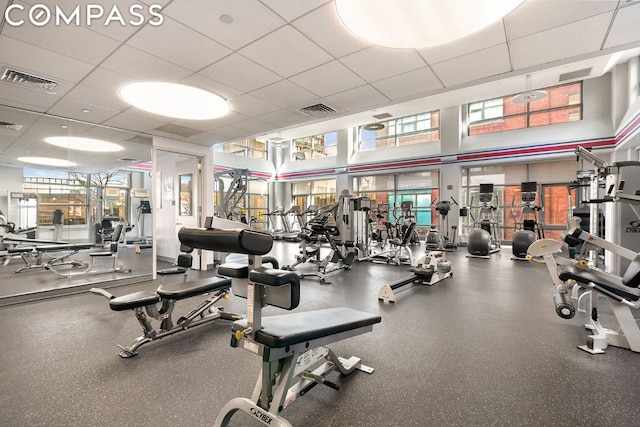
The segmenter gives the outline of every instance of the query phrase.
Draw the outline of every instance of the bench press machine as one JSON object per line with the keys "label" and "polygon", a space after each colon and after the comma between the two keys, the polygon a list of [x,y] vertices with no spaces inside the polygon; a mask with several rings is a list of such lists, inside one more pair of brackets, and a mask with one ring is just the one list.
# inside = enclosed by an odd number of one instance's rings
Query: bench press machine
{"label": "bench press machine", "polygon": [[[564,241],[573,245],[579,241],[584,243],[583,253],[589,251],[588,246],[595,246],[612,252],[631,261],[624,274],[619,276],[589,265],[586,259],[570,259],[560,255],[563,247],[563,243],[549,239],[542,239],[535,242],[529,247],[527,257],[531,260],[542,257],[550,273],[557,291],[554,297],[556,312],[561,318],[570,319],[575,316],[576,310],[588,316],[588,320],[584,327],[594,332],[587,337],[587,344],[578,348],[593,354],[604,353],[608,345],[630,349],[635,352],[640,352],[640,329],[636,319],[640,305],[640,254],[600,238],[592,234],[580,229],[580,218],[574,217],[571,222],[571,227]],[[606,296],[618,324],[618,331],[604,327],[600,321],[598,309],[598,295]]]}
{"label": "bench press machine", "polygon": [[[74,267],[87,266],[85,262],[68,259],[79,251],[92,248],[95,245],[84,243],[58,243],[54,244],[49,244],[34,246],[25,246],[6,249],[9,256],[19,255],[26,265],[19,268],[13,272],[18,273],[38,268],[49,269],[55,266],[70,265]],[[58,253],[63,251],[64,253],[45,261],[43,256],[52,253]]]}
{"label": "bench press machine", "polygon": [[290,423],[279,415],[284,408],[318,384],[323,384],[335,389],[339,386],[325,378],[330,372],[337,370],[345,376],[358,369],[370,373],[374,370],[362,365],[359,358],[353,357],[347,359],[339,358],[324,345],[371,331],[382,317],[346,308],[335,308],[290,314],[262,317],[262,308],[267,305],[293,310],[298,306],[300,295],[300,279],[294,272],[262,267],[262,257],[271,250],[273,242],[271,235],[251,230],[230,230],[182,228],[179,232],[179,238],[182,244],[199,249],[245,254],[249,256],[248,267],[220,266],[219,271],[236,275],[233,285],[233,294],[247,298],[247,318],[233,323],[231,343],[232,347],[241,347],[262,357],[262,368],[251,398],[234,398],[226,404],[216,419],[215,426],[227,426],[236,411],[242,411],[267,426],[290,427]]}
{"label": "bench press machine", "polygon": [[[242,315],[224,312],[222,307],[214,306],[223,298],[227,299],[231,283],[229,279],[221,277],[213,277],[204,279],[188,280],[187,273],[192,264],[191,248],[182,246],[183,253],[178,256],[177,267],[161,270],[157,272],[161,279],[161,285],[154,291],[140,291],[116,297],[102,288],[91,288],[90,292],[106,297],[109,301],[110,308],[114,311],[120,311],[133,310],[136,318],[142,327],[143,335],[134,340],[132,344],[127,347],[119,346],[121,350],[118,354],[124,358],[138,356],[138,350],[142,345],[191,328],[220,319],[233,321],[242,318]],[[178,318],[174,325],[172,317],[176,301],[192,297],[209,295],[192,310]],[[183,282],[165,284],[165,277],[183,274]],[[157,330],[152,326],[151,319],[159,320],[160,324]]]}

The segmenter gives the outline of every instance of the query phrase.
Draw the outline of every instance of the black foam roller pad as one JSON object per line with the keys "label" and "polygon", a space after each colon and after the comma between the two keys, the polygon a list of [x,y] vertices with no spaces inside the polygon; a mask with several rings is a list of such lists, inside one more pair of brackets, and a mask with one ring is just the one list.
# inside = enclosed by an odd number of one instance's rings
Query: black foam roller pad
{"label": "black foam roller pad", "polygon": [[265,255],[271,250],[273,243],[272,236],[266,233],[248,229],[210,229],[190,228],[184,227],[179,230],[178,236],[181,244],[194,248],[222,252],[256,255]]}

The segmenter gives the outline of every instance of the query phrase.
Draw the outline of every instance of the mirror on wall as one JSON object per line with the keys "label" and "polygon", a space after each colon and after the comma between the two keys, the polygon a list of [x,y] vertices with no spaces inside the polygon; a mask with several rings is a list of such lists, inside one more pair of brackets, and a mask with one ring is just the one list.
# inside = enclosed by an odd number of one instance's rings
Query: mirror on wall
{"label": "mirror on wall", "polygon": [[[16,298],[31,298],[65,292],[72,288],[104,282],[141,280],[152,274],[152,253],[151,146],[152,136],[6,107],[0,108],[0,305]],[[91,252],[107,250],[114,254],[109,257],[90,256]]]}

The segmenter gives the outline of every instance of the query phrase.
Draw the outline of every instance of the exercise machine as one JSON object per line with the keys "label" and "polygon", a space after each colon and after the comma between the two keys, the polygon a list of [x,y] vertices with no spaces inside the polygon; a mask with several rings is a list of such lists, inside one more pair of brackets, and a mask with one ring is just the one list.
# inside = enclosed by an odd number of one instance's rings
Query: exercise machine
{"label": "exercise machine", "polygon": [[318,385],[325,385],[337,390],[340,386],[327,377],[335,370],[345,376],[358,370],[372,374],[373,368],[363,365],[358,357],[340,358],[326,346],[334,342],[372,331],[375,324],[381,321],[381,316],[341,307],[273,316],[263,316],[263,307],[270,306],[293,310],[299,305],[300,293],[300,279],[294,272],[263,267],[262,257],[272,249],[273,239],[269,234],[250,230],[227,230],[182,228],[178,233],[181,244],[198,249],[230,252],[248,255],[248,266],[237,267],[221,265],[219,269],[239,279],[233,282],[233,294],[247,299],[247,318],[234,322],[232,327],[231,346],[245,349],[260,356],[262,366],[251,398],[233,398],[223,407],[214,424],[218,427],[227,426],[236,412],[243,412],[265,425],[277,427],[291,427],[290,423],[280,415],[286,407]]}
{"label": "exercise machine", "polygon": [[[411,224],[416,224],[416,218],[412,211],[413,209],[413,201],[402,201],[400,205],[401,215],[395,215],[395,206],[394,209],[394,215],[396,218],[395,225],[396,237],[403,236]],[[420,240],[419,236],[417,232],[417,226],[414,226],[408,243],[412,245],[416,244],[420,245]]]}
{"label": "exercise machine", "polygon": [[451,269],[451,263],[447,260],[445,251],[439,250],[429,250],[417,263],[417,265],[409,270],[412,274],[405,278],[400,279],[388,284],[383,285],[378,292],[378,300],[384,302],[395,303],[398,294],[411,288],[416,285],[426,285],[431,286],[445,279],[453,276]]}
{"label": "exercise machine", "polygon": [[457,237],[457,225],[451,225],[451,236],[449,233],[449,220],[448,214],[451,209],[451,203],[458,205],[457,201],[451,196],[451,201],[445,200],[438,201],[434,204],[433,202],[431,207],[437,211],[439,215],[439,230],[438,227],[432,225],[425,239],[425,245],[427,250],[439,250],[452,251],[456,250],[458,246]]}
{"label": "exercise machine", "polygon": [[[229,278],[217,276],[202,279],[188,280],[188,271],[192,265],[192,248],[182,245],[181,249],[183,253],[178,256],[176,266],[168,269],[156,271],[161,278],[161,285],[154,291],[140,291],[116,297],[104,289],[98,288],[91,288],[90,292],[106,297],[109,301],[110,308],[114,311],[125,311],[132,310],[143,331],[142,335],[134,340],[132,344],[126,347],[120,346],[119,357],[128,358],[139,355],[138,350],[141,346],[168,336],[212,322],[219,319],[233,321],[241,319],[243,315],[225,312],[223,308],[215,305],[222,299],[228,299],[231,282]],[[173,315],[176,302],[187,299],[193,297],[204,298],[191,310],[174,321]],[[175,275],[180,275],[184,278],[181,282],[165,283],[168,278]],[[159,322],[157,328],[152,325],[153,319]]]}
{"label": "exercise machine", "polygon": [[[468,237],[467,246],[468,252],[467,257],[489,259],[489,255],[500,251],[501,244],[497,236],[497,222],[495,218],[496,206],[492,204],[494,187],[493,184],[480,184],[479,193],[479,202],[476,206],[471,202],[470,211],[471,217],[474,222],[475,229],[469,233]],[[477,209],[477,220],[471,213],[471,209]]]}
{"label": "exercise machine", "polygon": [[[570,228],[564,238],[565,243],[574,245],[579,241],[584,244],[577,259],[572,259],[563,254],[564,243],[549,239],[535,241],[529,248],[527,257],[533,261],[539,258],[543,258],[557,290],[553,298],[556,312],[561,318],[570,319],[580,312],[588,319],[584,326],[593,333],[587,337],[587,344],[578,347],[592,354],[604,353],[608,345],[630,349],[635,352],[640,352],[640,329],[636,320],[640,306],[640,254],[596,236],[579,228],[581,219],[575,216],[570,224]],[[603,249],[629,260],[629,265],[624,273],[619,276],[590,265],[587,254],[592,246]],[[617,323],[617,331],[606,327],[601,322],[598,303],[600,295],[609,302]]]}
{"label": "exercise machine", "polygon": [[[107,250],[95,251],[89,253],[90,261],[85,268],[79,271],[70,272],[66,270],[60,270],[61,263],[48,262],[43,265],[44,269],[52,272],[60,276],[69,278],[84,275],[88,275],[110,273],[130,273],[131,269],[118,264],[119,248],[119,243],[123,233],[124,224],[118,223],[114,229],[111,242]],[[111,264],[95,270],[99,259],[111,261]]]}
{"label": "exercise machine", "polygon": [[[214,173],[214,180],[217,188],[218,196],[218,204],[215,210],[215,215],[220,218],[227,219],[232,219],[232,210],[242,202],[248,188],[248,180],[252,173],[247,169],[230,169]],[[228,189],[225,190],[225,182],[223,177],[231,178]],[[247,218],[244,223],[248,223]]]}
{"label": "exercise machine", "polygon": [[406,264],[412,266],[414,265],[413,260],[413,255],[410,246],[412,245],[411,241],[415,233],[416,223],[414,222],[410,222],[407,228],[404,229],[402,236],[392,238],[387,240],[388,245],[387,249],[377,253],[372,253],[370,257],[371,261],[377,262],[392,263],[396,265]]}
{"label": "exercise machine", "polygon": [[514,221],[514,233],[512,239],[512,260],[521,260],[526,261],[527,251],[529,247],[535,240],[544,238],[544,227],[539,218],[542,207],[536,204],[537,196],[537,182],[521,182],[520,203],[515,207],[515,194],[512,203],[511,214]]}

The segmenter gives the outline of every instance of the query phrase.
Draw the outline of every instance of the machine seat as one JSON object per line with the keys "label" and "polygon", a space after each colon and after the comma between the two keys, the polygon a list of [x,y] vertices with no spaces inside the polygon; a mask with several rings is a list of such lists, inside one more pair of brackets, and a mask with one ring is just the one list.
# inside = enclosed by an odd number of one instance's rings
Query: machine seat
{"label": "machine seat", "polygon": [[300,284],[298,275],[294,272],[286,270],[268,269],[270,268],[261,267],[254,270],[249,273],[249,280],[269,286],[277,287],[291,284],[295,287],[299,287]]}
{"label": "machine seat", "polygon": [[633,288],[640,288],[640,255],[637,255],[631,262],[628,267],[623,277],[622,281],[624,285]]}
{"label": "machine seat", "polygon": [[604,289],[630,301],[639,301],[640,296],[625,291],[609,283],[604,282],[601,278],[593,274],[583,270],[577,269],[571,266],[559,266],[559,278],[564,281],[571,279],[584,284],[592,283]]}
{"label": "machine seat", "polygon": [[110,308],[115,311],[123,311],[154,304],[160,301],[160,297],[157,293],[150,291],[140,291],[114,298],[109,301]]}
{"label": "machine seat", "polygon": [[231,282],[229,279],[221,277],[211,277],[213,278],[200,279],[191,281],[167,284],[165,284],[159,287],[156,292],[161,298],[176,300],[184,299],[193,296],[215,291],[227,289],[231,287]]}
{"label": "machine seat", "polygon": [[218,266],[217,272],[221,275],[226,277],[235,278],[248,278],[249,274],[249,269],[247,264],[235,263],[225,263]]}
{"label": "machine seat", "polygon": [[[254,340],[259,343],[271,348],[281,348],[322,338],[359,328],[372,325],[380,322],[382,317],[348,308],[341,307],[321,310],[302,312],[266,317],[262,319],[262,330],[254,332]],[[233,323],[233,331],[243,330],[247,328],[247,322],[244,318]]]}

